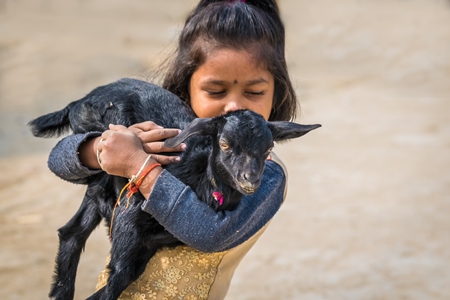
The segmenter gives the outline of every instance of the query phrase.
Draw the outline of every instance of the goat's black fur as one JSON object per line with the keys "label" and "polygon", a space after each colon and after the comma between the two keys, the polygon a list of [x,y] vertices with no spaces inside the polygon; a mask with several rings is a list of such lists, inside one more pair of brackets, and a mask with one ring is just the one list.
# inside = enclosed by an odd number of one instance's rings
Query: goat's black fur
{"label": "goat's black fur", "polygon": [[[275,141],[298,137],[321,125],[303,125],[287,122],[266,122],[260,115],[248,110],[241,110],[210,119],[196,119],[190,107],[177,97],[169,92],[149,83],[133,79],[124,79],[95,89],[85,97],[71,103],[62,110],[39,117],[29,123],[34,135],[40,137],[57,136],[71,129],[75,133],[106,130],[109,124],[121,124],[126,126],[145,121],[150,120],[163,127],[184,129],[179,135],[166,141],[166,146],[173,147],[185,141],[188,149],[180,154],[182,162],[165,166],[166,169],[194,190],[199,198],[207,203],[215,210],[231,210],[236,206],[243,194],[251,194],[259,185],[266,158]],[[144,197],[138,192],[133,198],[124,214],[120,212],[125,208],[118,207],[112,229],[111,261],[108,265],[110,275],[106,286],[95,293],[88,299],[117,299],[130,283],[137,279],[144,270],[151,257],[163,246],[174,246],[182,244],[161,226],[151,215],[140,210]],[[60,243],[53,284],[49,296],[58,299],[72,299],[74,295],[74,288],[77,266],[86,241],[93,230],[104,218],[109,227],[113,208],[122,187],[127,183],[127,179],[102,173],[95,176],[89,184],[80,208],[68,223],[59,230]],[[213,198],[211,193],[219,189],[224,196],[224,203],[220,206]],[[212,182],[214,177],[216,187]],[[224,149],[224,142],[228,148]]]}

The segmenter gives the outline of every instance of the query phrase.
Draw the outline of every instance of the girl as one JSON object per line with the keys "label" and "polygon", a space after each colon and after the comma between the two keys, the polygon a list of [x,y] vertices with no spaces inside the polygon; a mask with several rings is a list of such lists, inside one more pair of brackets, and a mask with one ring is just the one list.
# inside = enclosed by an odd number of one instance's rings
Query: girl
{"label": "girl", "polygon": [[[177,95],[191,106],[197,116],[203,118],[217,116],[232,110],[249,109],[261,114],[266,120],[293,120],[296,112],[296,98],[288,75],[284,53],[285,38],[284,29],[275,0],[234,1],[202,0],[189,16],[181,32],[176,52],[163,81],[163,87]],[[170,249],[161,249],[150,261],[145,272],[122,294],[121,299],[224,299],[234,271],[240,261],[259,237],[284,200],[286,181],[286,174],[282,164],[273,154],[272,161],[267,161],[260,188],[256,193],[243,199],[235,210],[216,213],[198,199],[192,190],[160,167],[153,169],[144,179],[139,190],[147,199],[141,208],[152,215],[171,233],[187,245]],[[126,128],[119,125],[111,125],[109,130],[102,133],[95,132],[68,136],[56,145],[49,156],[49,167],[57,175],[66,180],[76,183],[88,183],[94,175],[103,172],[128,178],[137,173],[150,153],[152,157],[148,164],[160,163],[167,164],[176,162],[177,157],[167,156],[163,152],[183,151],[183,146],[168,149],[163,146],[162,140],[179,134],[177,129],[165,129],[149,121]],[[100,276],[97,288],[103,287],[108,277],[106,269]]]}

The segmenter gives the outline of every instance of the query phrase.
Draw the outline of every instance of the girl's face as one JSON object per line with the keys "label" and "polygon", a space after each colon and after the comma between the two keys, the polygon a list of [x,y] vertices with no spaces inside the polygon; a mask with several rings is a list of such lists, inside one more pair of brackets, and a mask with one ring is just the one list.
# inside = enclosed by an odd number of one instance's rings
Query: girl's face
{"label": "girl's face", "polygon": [[218,116],[234,110],[243,109],[248,109],[261,114],[267,121],[270,115],[272,107],[274,92],[274,79],[272,74],[255,61],[248,52],[242,50],[218,49],[209,54],[206,60],[193,74],[190,81],[190,95],[191,107],[199,118],[208,118]]}

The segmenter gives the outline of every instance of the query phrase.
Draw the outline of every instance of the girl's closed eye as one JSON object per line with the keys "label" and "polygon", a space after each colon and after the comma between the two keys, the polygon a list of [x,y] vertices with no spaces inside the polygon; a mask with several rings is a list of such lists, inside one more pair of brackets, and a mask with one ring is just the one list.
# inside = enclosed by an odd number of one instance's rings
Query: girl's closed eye
{"label": "girl's closed eye", "polygon": [[265,95],[265,91],[249,91],[245,93],[256,96],[263,95]]}
{"label": "girl's closed eye", "polygon": [[208,91],[209,90],[205,91],[209,94],[207,95],[213,96],[222,95],[226,93],[226,91],[225,90],[215,91],[210,90]]}

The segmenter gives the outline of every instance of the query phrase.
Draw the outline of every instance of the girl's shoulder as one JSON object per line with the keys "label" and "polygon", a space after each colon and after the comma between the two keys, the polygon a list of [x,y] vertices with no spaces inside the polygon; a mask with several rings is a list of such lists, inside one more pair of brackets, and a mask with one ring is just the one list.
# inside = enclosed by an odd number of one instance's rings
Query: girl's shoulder
{"label": "girl's shoulder", "polygon": [[281,167],[286,177],[287,177],[288,173],[287,174],[287,169],[285,165],[281,159],[273,152],[270,153],[268,160],[269,160],[274,162]]}
{"label": "girl's shoulder", "polygon": [[284,194],[283,198],[285,199],[287,194],[287,186],[288,174],[287,169],[285,165],[281,159],[273,152],[272,151],[268,159],[269,160],[275,163],[279,166],[280,166],[283,172],[286,179],[285,189],[284,190]]}

